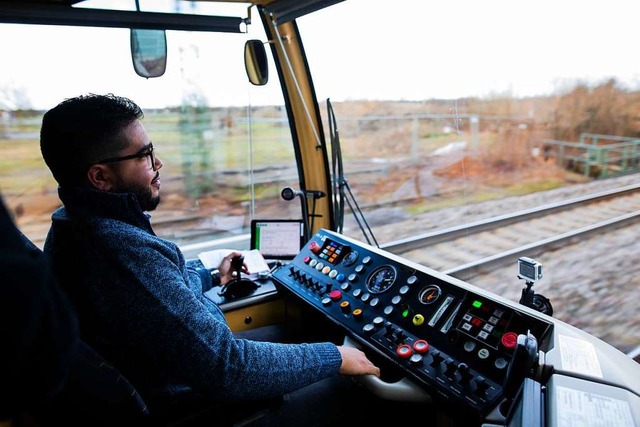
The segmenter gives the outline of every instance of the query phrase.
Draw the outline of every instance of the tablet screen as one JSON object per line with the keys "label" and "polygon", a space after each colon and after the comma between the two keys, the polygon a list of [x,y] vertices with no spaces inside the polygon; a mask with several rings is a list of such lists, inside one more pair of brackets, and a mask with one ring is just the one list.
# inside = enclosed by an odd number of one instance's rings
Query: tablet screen
{"label": "tablet screen", "polygon": [[299,253],[303,243],[304,229],[302,220],[254,219],[251,223],[251,249],[256,249],[260,251],[265,259],[276,259],[291,260]]}

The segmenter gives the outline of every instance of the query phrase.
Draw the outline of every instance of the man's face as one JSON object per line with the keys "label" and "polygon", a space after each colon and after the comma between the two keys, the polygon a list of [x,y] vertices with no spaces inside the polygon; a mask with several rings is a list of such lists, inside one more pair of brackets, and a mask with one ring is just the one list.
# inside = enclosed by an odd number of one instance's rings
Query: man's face
{"label": "man's face", "polygon": [[129,159],[110,163],[106,165],[113,171],[111,178],[111,188],[107,191],[120,192],[130,192],[136,195],[141,208],[145,211],[152,211],[157,207],[160,201],[160,188],[161,184],[159,170],[163,165],[160,159],[155,156],[151,143],[142,123],[136,120],[127,127],[124,132],[130,143],[127,148],[118,153],[118,157],[140,155]]}

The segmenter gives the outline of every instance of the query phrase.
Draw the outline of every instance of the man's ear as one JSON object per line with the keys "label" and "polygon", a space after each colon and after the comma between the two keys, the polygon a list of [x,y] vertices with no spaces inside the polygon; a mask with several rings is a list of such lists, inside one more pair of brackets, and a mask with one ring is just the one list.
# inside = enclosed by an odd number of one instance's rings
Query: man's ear
{"label": "man's ear", "polygon": [[113,188],[112,177],[113,175],[111,170],[106,165],[100,164],[95,164],[90,166],[87,172],[87,178],[90,184],[95,188],[99,190],[105,191],[109,191]]}

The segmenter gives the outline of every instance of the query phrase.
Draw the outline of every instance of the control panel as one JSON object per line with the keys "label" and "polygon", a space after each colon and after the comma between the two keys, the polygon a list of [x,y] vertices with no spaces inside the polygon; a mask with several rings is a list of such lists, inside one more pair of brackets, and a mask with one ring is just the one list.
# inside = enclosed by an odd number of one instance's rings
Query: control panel
{"label": "control panel", "polygon": [[400,368],[402,373],[428,390],[481,416],[491,410],[504,396],[504,385],[519,334],[533,334],[540,343],[550,334],[553,324],[516,308],[517,306],[449,276],[328,230],[320,230],[307,243],[293,261],[273,272],[273,280],[283,288],[321,312],[344,329],[346,333]]}

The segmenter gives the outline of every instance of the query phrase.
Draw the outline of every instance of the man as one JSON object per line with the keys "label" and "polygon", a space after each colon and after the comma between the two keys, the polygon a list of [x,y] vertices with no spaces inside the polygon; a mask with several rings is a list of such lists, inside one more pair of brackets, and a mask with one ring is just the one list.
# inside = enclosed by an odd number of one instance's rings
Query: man
{"label": "man", "polygon": [[[126,374],[154,411],[153,398],[158,389],[176,395],[191,391],[218,401],[242,402],[286,396],[282,415],[265,423],[308,425],[331,416],[331,407],[324,404],[323,399],[342,390],[350,396],[354,394],[351,376],[366,375],[380,376],[380,370],[359,349],[338,346],[330,342],[288,344],[245,339],[235,336],[226,324],[222,311],[202,294],[216,284],[226,284],[232,277],[231,260],[235,252],[225,258],[219,268],[219,277],[212,279],[209,272],[188,267],[178,245],[155,236],[147,212],[155,209],[160,201],[162,159],[158,157],[142,123],[143,112],[133,101],[119,96],[90,94],[66,100],[44,114],[41,131],[41,150],[45,161],[59,185],[59,196],[64,205],[52,214],[52,225],[45,243],[45,252],[51,255],[57,277],[74,304],[79,315],[81,336]],[[309,409],[315,401],[323,403],[316,414]],[[322,384],[329,384],[329,391],[322,391]],[[306,414],[308,422],[298,417]]]}

